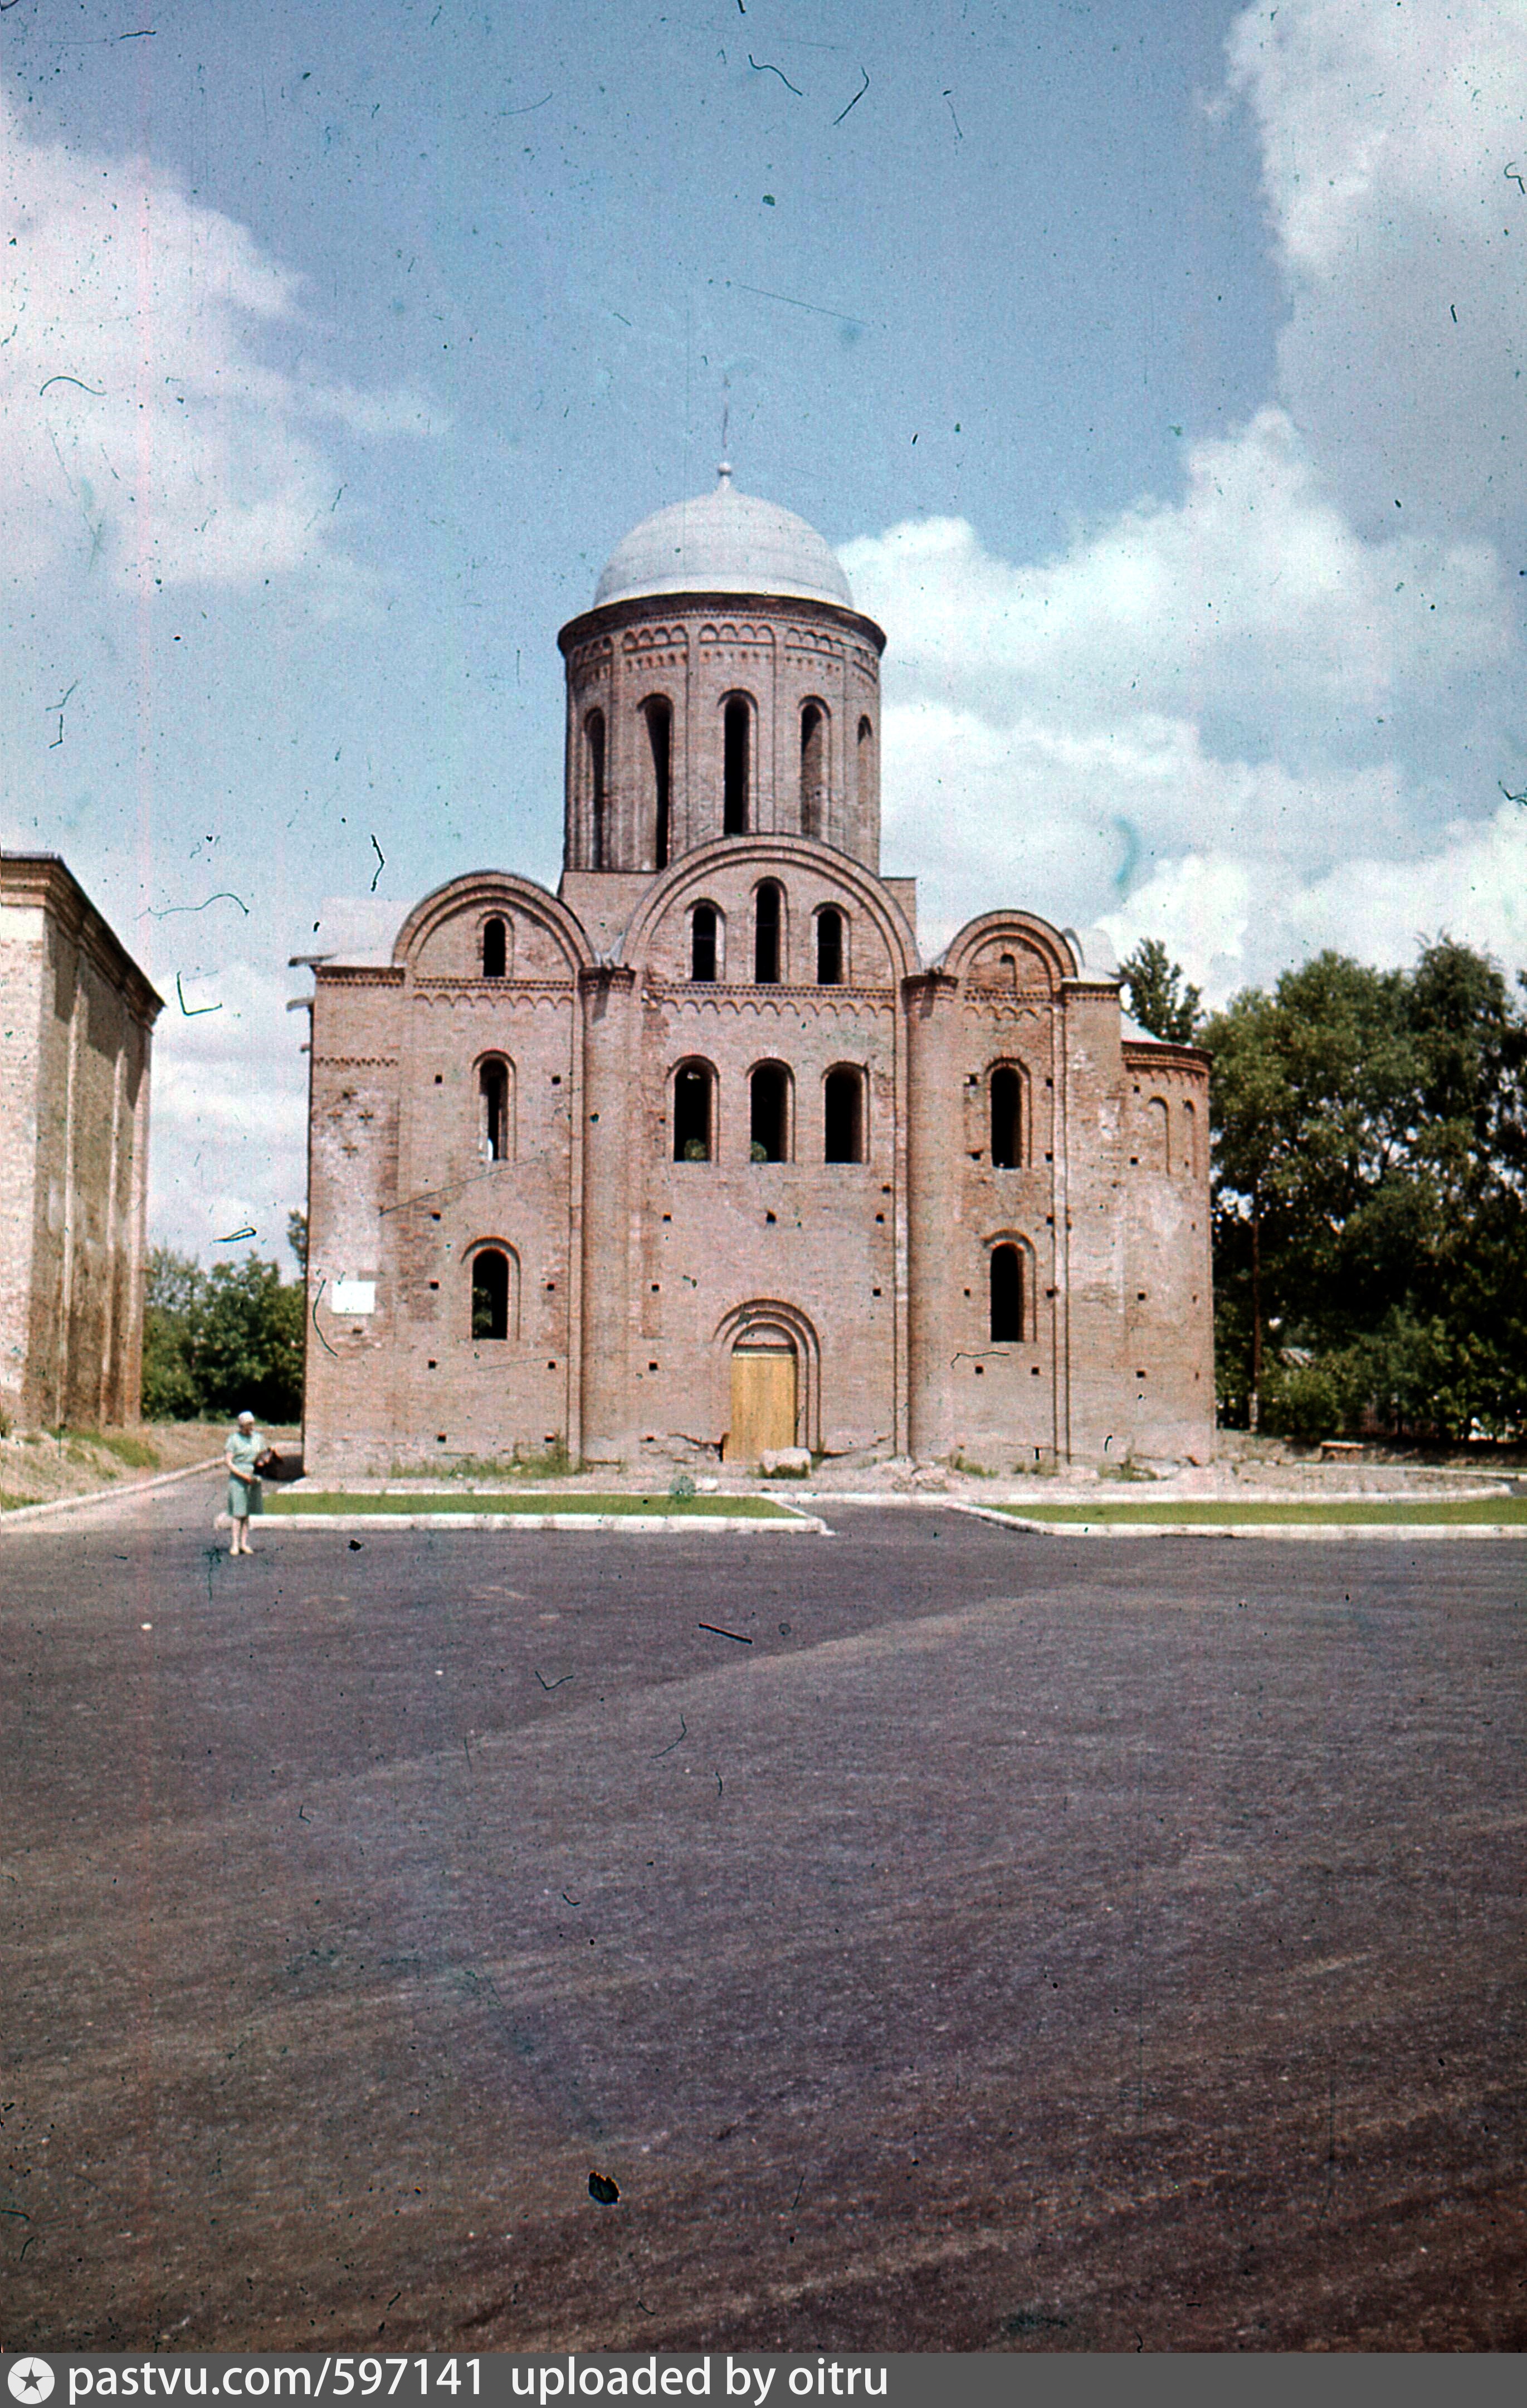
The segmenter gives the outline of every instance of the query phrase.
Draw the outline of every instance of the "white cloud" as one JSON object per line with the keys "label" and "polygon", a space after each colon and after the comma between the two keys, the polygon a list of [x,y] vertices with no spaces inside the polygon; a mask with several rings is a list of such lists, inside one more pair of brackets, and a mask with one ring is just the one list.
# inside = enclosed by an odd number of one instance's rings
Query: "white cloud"
{"label": "white cloud", "polygon": [[1523,498],[1527,265],[1527,145],[1521,97],[1527,83],[1527,8],[1521,0],[1409,0],[1402,7],[1364,0],[1285,0],[1241,16],[1230,36],[1231,87],[1251,106],[1263,142],[1264,186],[1292,309],[1279,346],[1281,396],[1359,522],[1520,527]]}
{"label": "white cloud", "polygon": [[1224,853],[1192,854],[1164,864],[1102,924],[1122,956],[1143,937],[1157,936],[1215,1004],[1249,981],[1265,982],[1280,968],[1327,947],[1382,967],[1412,962],[1423,943],[1446,935],[1461,939],[1492,954],[1510,972],[1527,966],[1527,809],[1507,802],[1483,825],[1452,827],[1429,853],[1388,861],[1360,853],[1318,877],[1282,881],[1262,862]]}
{"label": "white cloud", "polygon": [[[156,983],[167,1001],[154,1032],[151,1077],[149,1239],[210,1261],[253,1251],[293,1270],[285,1248],[286,1215],[306,1199],[307,1015],[286,1013],[286,1000],[306,983],[300,974],[251,960],[225,957],[180,966],[181,988],[177,993],[175,963],[159,969]],[[247,1242],[219,1244],[248,1226],[257,1234]]]}
{"label": "white cloud", "polygon": [[303,571],[343,588],[358,577],[336,539],[332,507],[339,480],[313,431],[325,421],[364,437],[438,432],[441,420],[420,395],[305,385],[258,357],[261,332],[297,318],[300,280],[263,252],[245,227],[191,201],[149,164],[27,142],[0,98],[0,256],[7,269],[0,322],[0,545],[11,574],[34,574],[63,559],[103,565],[115,583],[234,583]]}
{"label": "white cloud", "polygon": [[1517,782],[1513,725],[1525,662],[1506,582],[1492,547],[1398,531],[1366,540],[1345,515],[1285,411],[1265,408],[1242,431],[1192,448],[1180,502],[1146,501],[1079,536],[1068,554],[1028,566],[995,559],[962,520],[909,523],[845,548],[857,599],[893,631],[886,669],[884,819],[889,863],[922,872],[925,939],[941,943],[963,919],[1002,898],[1025,903],[1064,924],[1102,921],[1122,951],[1142,934],[1160,935],[1212,994],[1269,975],[1320,943],[1400,959],[1429,927],[1521,952],[1520,929],[1498,882],[1517,875],[1514,805],[1496,820],[1503,769]]}
{"label": "white cloud", "polygon": [[1011,718],[1022,711],[1063,717],[1067,725],[1112,728],[1151,715],[1200,724],[1208,712],[1230,726],[1248,758],[1277,755],[1288,763],[1382,758],[1402,722],[1429,738],[1428,713],[1440,691],[1456,695],[1504,681],[1519,665],[1499,562],[1487,544],[1447,544],[1400,532],[1379,543],[1362,540],[1329,494],[1286,412],[1267,407],[1242,431],[1192,448],[1181,502],[1145,501],[1077,538],[1067,556],[1019,567],[991,557],[966,522],[944,519],[904,524],[842,552],[858,600],[894,631],[887,667],[895,689]]}
{"label": "white cloud", "polygon": [[1298,952],[1330,945],[1374,962],[1393,964],[1411,959],[1421,941],[1447,933],[1490,950],[1510,971],[1527,966],[1527,808],[1505,802],[1488,824],[1449,827],[1434,849],[1411,860],[1374,860],[1360,855],[1340,865],[1289,900],[1286,910],[1290,926],[1302,939]]}

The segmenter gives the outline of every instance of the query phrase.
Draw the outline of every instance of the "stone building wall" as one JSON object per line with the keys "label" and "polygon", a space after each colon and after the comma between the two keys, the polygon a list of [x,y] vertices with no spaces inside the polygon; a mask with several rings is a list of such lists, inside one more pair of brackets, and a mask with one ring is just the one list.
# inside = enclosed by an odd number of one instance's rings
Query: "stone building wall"
{"label": "stone building wall", "polygon": [[136,1419],[140,1394],[150,1033],[161,1001],[61,862],[50,855],[0,855],[0,1403],[16,1422],[35,1426],[96,1426]]}

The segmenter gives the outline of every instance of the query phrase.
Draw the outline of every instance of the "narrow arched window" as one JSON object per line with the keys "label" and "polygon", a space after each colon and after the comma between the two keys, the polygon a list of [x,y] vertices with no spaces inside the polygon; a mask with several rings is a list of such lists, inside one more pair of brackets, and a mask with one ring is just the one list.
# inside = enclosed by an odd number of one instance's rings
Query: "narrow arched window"
{"label": "narrow arched window", "polygon": [[1184,1175],[1191,1178],[1196,1175],[1197,1144],[1196,1140],[1196,1116],[1195,1106],[1192,1100],[1184,1100],[1182,1120],[1183,1142],[1182,1149],[1183,1158],[1182,1167]]}
{"label": "narrow arched window", "polygon": [[757,983],[778,983],[780,980],[782,900],[780,888],[772,882],[766,882],[758,887],[755,902],[754,979]]}
{"label": "narrow arched window", "polygon": [[992,1070],[990,1082],[991,1142],[991,1162],[992,1168],[1015,1168],[1021,1165],[1021,1082],[1018,1070],[1006,1066]]}
{"label": "narrow arched window", "polygon": [[501,1059],[491,1059],[481,1064],[478,1074],[480,1150],[487,1162],[507,1161],[512,1152],[509,1072],[507,1065]]}
{"label": "narrow arched window", "polygon": [[764,1064],[753,1069],[750,1080],[750,1159],[756,1163],[779,1163],[789,1159],[789,1073],[780,1064]]}
{"label": "narrow arched window", "polygon": [[819,838],[824,833],[826,724],[826,714],[819,703],[807,702],[802,710],[800,724],[800,823],[803,835]]}
{"label": "narrow arched window", "polygon": [[714,1074],[706,1063],[680,1064],[674,1080],[673,1157],[677,1163],[708,1162],[713,1159],[713,1102]]}
{"label": "narrow arched window", "polygon": [[503,979],[507,973],[507,942],[506,922],[497,916],[487,919],[483,925],[481,935],[482,976],[491,979]]}
{"label": "narrow arched window", "polygon": [[707,904],[699,904],[691,914],[691,979],[698,982],[714,982],[719,975],[719,934],[718,914],[714,907]]}
{"label": "narrow arched window", "polygon": [[868,812],[871,804],[873,788],[873,751],[874,739],[871,720],[866,716],[861,718],[858,725],[856,750],[856,795],[861,812]]}
{"label": "narrow arched window", "polygon": [[1156,1096],[1149,1099],[1147,1109],[1147,1159],[1149,1168],[1163,1174],[1170,1171],[1168,1108],[1163,1098]]}
{"label": "narrow arched window", "polygon": [[836,909],[829,907],[818,914],[816,925],[816,975],[818,984],[835,985],[844,982],[844,918]]}
{"label": "narrow arched window", "polygon": [[735,695],[725,703],[723,714],[723,835],[740,835],[748,833],[750,772],[750,709],[746,697]]}
{"label": "narrow arched window", "polygon": [[473,1340],[505,1340],[509,1335],[510,1273],[507,1256],[497,1248],[484,1247],[472,1258],[471,1330]]}
{"label": "narrow arched window", "polygon": [[606,867],[606,726],[603,712],[595,710],[590,713],[585,724],[591,810],[592,866],[597,870]]}
{"label": "narrow arched window", "polygon": [[824,1084],[824,1160],[830,1164],[856,1164],[864,1161],[864,1089],[863,1072],[849,1066],[829,1070]]}
{"label": "narrow arched window", "polygon": [[1020,1342],[1023,1336],[1023,1276],[1021,1249],[1014,1243],[1002,1243],[992,1248],[990,1259],[990,1340],[994,1343]]}
{"label": "narrow arched window", "polygon": [[650,699],[644,708],[651,762],[654,803],[653,859],[655,869],[662,870],[669,865],[671,841],[671,784],[672,706],[665,698]]}

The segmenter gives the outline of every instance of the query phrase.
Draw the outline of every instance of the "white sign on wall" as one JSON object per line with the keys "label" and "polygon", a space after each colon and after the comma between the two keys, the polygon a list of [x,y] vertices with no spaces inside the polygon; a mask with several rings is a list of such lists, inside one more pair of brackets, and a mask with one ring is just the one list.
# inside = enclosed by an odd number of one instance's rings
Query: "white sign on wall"
{"label": "white sign on wall", "polygon": [[336,1314],[369,1315],[376,1311],[376,1282],[372,1280],[340,1279],[336,1278],[330,1291],[329,1299],[332,1312]]}

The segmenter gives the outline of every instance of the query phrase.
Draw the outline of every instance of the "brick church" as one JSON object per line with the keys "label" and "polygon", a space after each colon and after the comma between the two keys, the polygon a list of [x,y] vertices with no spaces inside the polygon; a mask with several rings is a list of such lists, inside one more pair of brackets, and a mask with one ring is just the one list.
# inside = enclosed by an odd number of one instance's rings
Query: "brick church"
{"label": "brick church", "polygon": [[414,906],[387,951],[313,959],[306,1460],[318,1478],[564,1451],[588,1462],[753,1461],[766,1449],[968,1457],[999,1468],[1206,1452],[1213,1433],[1206,1056],[1147,1038],[1122,1019],[1117,973],[1089,966],[1075,937],[1016,907],[979,915],[932,962],[919,952],[914,881],[879,871],[880,628],[859,610],[825,540],[788,510],[735,491],[724,467],[714,494],[656,513],[617,545],[589,608],[561,631],[566,671],[564,869],[556,895],[507,870],[455,877]]}

